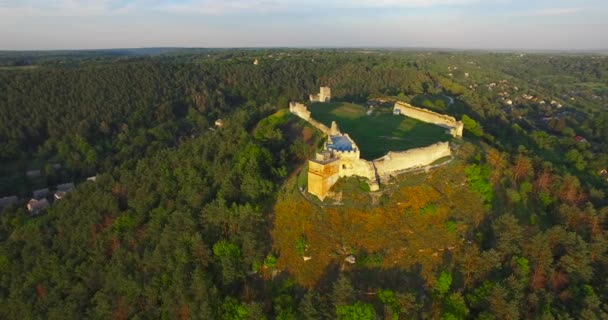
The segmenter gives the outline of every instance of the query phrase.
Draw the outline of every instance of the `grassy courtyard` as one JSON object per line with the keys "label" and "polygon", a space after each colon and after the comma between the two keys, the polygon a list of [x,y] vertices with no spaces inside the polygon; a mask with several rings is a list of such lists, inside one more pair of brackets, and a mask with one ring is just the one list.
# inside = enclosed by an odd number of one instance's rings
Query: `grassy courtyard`
{"label": "grassy courtyard", "polygon": [[358,145],[361,151],[361,158],[372,160],[382,156],[389,151],[400,151],[429,145],[441,141],[447,141],[452,137],[445,133],[446,129],[403,116],[392,115],[392,108],[387,106],[376,108],[370,116],[366,114],[367,108],[360,105],[344,102],[333,102],[331,103],[313,103],[307,108],[312,112],[312,117],[330,127],[332,121],[336,121],[341,131],[350,135]]}

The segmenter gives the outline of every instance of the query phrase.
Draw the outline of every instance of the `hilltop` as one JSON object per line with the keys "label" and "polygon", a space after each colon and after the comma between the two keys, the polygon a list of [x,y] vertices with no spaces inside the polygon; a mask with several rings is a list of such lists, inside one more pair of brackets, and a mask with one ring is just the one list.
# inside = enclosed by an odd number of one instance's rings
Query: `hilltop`
{"label": "hilltop", "polygon": [[309,105],[311,116],[329,127],[332,121],[336,121],[342,131],[348,133],[357,143],[361,150],[361,157],[368,160],[372,160],[380,157],[391,151],[402,151],[414,148],[426,146],[442,141],[449,141],[451,137],[445,133],[445,129],[408,117],[398,117],[393,114],[393,103],[384,103],[370,109],[358,104],[345,102],[333,102],[329,103],[313,103]]}

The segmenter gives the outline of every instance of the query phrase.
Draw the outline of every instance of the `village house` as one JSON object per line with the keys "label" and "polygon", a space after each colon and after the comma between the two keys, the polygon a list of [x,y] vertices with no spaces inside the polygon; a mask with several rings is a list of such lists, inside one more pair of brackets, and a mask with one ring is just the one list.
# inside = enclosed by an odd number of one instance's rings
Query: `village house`
{"label": "village house", "polygon": [[219,128],[223,127],[224,125],[224,120],[220,119],[217,119],[215,122],[215,126]]}
{"label": "village house", "polygon": [[18,197],[16,196],[9,196],[1,198],[0,199],[0,211],[1,211],[5,208],[7,208],[14,205],[18,202]]}
{"label": "village house", "polygon": [[31,215],[36,215],[40,213],[49,207],[49,202],[45,199],[38,200],[36,199],[31,199],[27,204],[27,208]]}
{"label": "village house", "polygon": [[55,200],[59,200],[65,197],[67,193],[73,191],[75,187],[74,183],[70,182],[71,183],[66,183],[58,185],[56,189],[58,190],[54,193],[54,198]]}
{"label": "village house", "polygon": [[67,183],[61,184],[56,186],[57,191],[69,192],[73,190],[75,187],[74,183],[72,182]]}
{"label": "village house", "polygon": [[49,194],[50,192],[48,188],[43,188],[45,189],[41,189],[33,191],[33,198],[35,199],[39,199],[46,198]]}
{"label": "village house", "polygon": [[26,176],[30,178],[40,177],[41,175],[41,171],[39,170],[28,170],[30,171],[26,171]]}
{"label": "village house", "polygon": [[58,191],[54,193],[54,198],[55,200],[59,200],[63,198],[64,198],[67,193],[63,191]]}

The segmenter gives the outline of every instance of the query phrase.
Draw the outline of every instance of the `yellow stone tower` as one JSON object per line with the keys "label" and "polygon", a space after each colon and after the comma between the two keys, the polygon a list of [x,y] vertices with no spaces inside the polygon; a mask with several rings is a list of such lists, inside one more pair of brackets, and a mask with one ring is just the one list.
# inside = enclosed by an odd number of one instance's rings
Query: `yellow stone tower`
{"label": "yellow stone tower", "polygon": [[315,195],[322,200],[324,199],[331,188],[337,181],[339,177],[339,159],[333,157],[330,151],[324,151],[317,154],[314,159],[309,160],[308,179],[308,192]]}

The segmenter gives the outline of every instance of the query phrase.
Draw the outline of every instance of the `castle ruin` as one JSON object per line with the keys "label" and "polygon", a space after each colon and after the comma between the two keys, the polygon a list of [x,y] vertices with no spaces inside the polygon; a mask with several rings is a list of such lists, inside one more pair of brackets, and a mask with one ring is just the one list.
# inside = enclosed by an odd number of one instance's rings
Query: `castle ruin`
{"label": "castle ruin", "polygon": [[331,89],[328,87],[320,87],[320,92],[317,94],[310,94],[309,97],[310,102],[330,102],[331,100]]}
{"label": "castle ruin", "polygon": [[399,101],[395,103],[393,111],[394,114],[399,114],[419,120],[425,122],[437,125],[445,128],[449,130],[449,134],[457,138],[462,137],[464,125],[461,121],[458,121],[453,117],[441,114],[425,109],[413,106],[404,102]]}
{"label": "castle ruin", "polygon": [[333,121],[322,152],[317,154],[314,159],[309,160],[308,185],[308,191],[323,200],[331,188],[337,181],[339,177],[359,176],[367,179],[371,190],[376,192],[379,188],[373,163],[360,158],[360,150],[352,138],[347,134],[341,133],[335,121]]}
{"label": "castle ruin", "polygon": [[[449,142],[440,142],[429,146],[398,152],[391,151],[382,157],[369,161],[360,158],[360,151],[354,140],[347,134],[342,133],[334,120],[330,128],[312,118],[310,112],[303,103],[291,102],[289,106],[290,112],[305,120],[325,134],[327,138],[322,152],[317,154],[314,158],[309,160],[308,179],[308,191],[322,200],[326,197],[332,186],[337,182],[339,177],[359,176],[367,179],[371,191],[379,190],[380,181],[405,170],[427,166],[442,158],[452,156]],[[452,117],[440,114],[397,101],[392,112],[397,115],[403,115],[446,128],[453,137],[462,137],[463,124]],[[318,98],[326,92],[329,96],[330,88],[321,88],[320,94],[313,97]],[[327,102],[331,97],[325,97]]]}
{"label": "castle ruin", "polygon": [[325,151],[316,154],[315,158],[309,160],[308,179],[308,191],[312,194],[317,195],[322,201],[331,188],[337,181],[339,177],[339,160],[332,155],[330,151]]}

